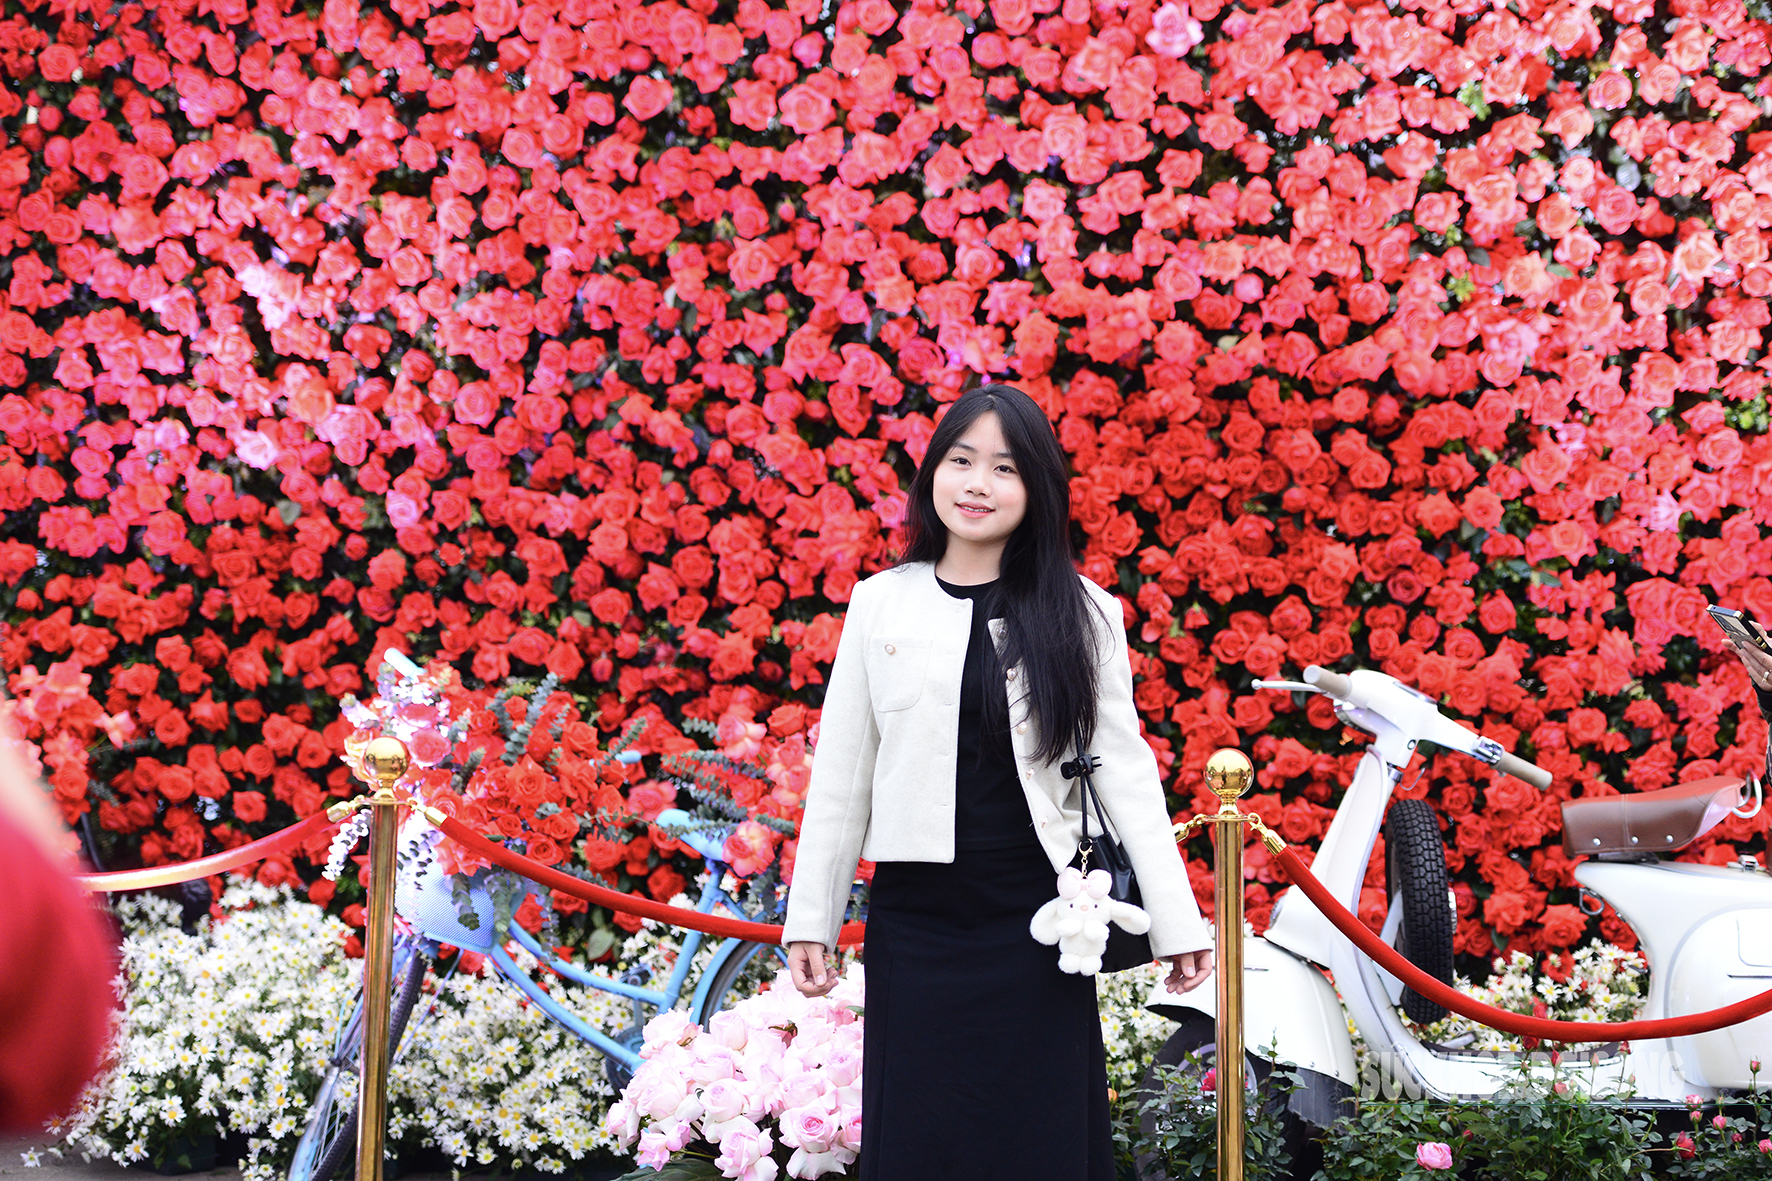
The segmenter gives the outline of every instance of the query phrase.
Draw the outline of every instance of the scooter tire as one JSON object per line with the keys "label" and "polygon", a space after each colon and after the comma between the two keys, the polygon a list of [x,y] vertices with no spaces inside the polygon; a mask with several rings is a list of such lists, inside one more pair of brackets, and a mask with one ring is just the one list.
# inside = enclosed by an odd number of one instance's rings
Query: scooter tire
{"label": "scooter tire", "polygon": [[[1454,941],[1457,913],[1451,904],[1443,838],[1433,807],[1423,800],[1406,799],[1393,802],[1385,822],[1387,880],[1393,904],[1400,898],[1402,917],[1395,948],[1416,967],[1445,984],[1454,984]],[[1447,1009],[1405,986],[1399,1002],[1405,1014],[1416,1023],[1429,1024],[1446,1017]]]}

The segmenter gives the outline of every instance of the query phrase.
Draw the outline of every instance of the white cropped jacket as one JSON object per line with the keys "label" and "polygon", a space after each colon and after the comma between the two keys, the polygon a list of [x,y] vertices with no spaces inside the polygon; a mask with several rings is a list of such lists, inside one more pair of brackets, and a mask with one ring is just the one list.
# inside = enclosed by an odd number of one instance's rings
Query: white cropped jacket
{"label": "white cropped jacket", "polygon": [[[828,684],[789,895],[784,942],[809,941],[835,946],[858,860],[953,862],[955,847],[954,818],[960,684],[974,604],[940,589],[932,563],[918,563],[875,574],[855,586]],[[1164,956],[1207,948],[1211,942],[1174,840],[1154,754],[1140,735],[1121,605],[1087,578],[1081,581],[1103,618],[1097,618],[1100,665],[1097,727],[1092,752],[1102,761],[1092,777],[1111,824],[1130,856],[1151,922],[1153,954]],[[1033,761],[1039,731],[1018,681],[1020,668],[1006,669],[1012,744],[1036,833],[1056,872],[1074,861],[1082,825],[1080,785],[1061,776],[1058,764]],[[992,620],[992,634],[1000,644],[1002,623]]]}

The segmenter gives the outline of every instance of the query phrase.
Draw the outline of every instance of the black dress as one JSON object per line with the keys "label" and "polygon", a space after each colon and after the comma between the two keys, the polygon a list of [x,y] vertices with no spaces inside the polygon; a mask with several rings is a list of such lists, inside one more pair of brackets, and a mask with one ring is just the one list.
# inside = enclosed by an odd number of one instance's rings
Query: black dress
{"label": "black dress", "polygon": [[956,851],[954,863],[886,862],[875,866],[867,924],[861,1181],[1112,1181],[1115,1175],[1104,1055],[1093,978],[1059,972],[1057,948],[1039,944],[1028,932],[1033,912],[1056,895],[1056,875],[1034,832],[1007,733],[1003,680],[991,678],[997,709],[985,710],[985,646],[991,642],[980,600],[995,584],[967,587],[942,584],[949,594],[974,600],[974,621],[962,678],[956,790]]}

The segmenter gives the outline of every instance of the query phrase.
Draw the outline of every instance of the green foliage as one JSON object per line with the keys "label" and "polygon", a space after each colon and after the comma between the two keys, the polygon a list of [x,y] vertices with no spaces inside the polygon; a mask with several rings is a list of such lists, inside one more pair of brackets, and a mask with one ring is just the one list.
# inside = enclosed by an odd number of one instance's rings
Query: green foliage
{"label": "green foliage", "polygon": [[[1324,1138],[1324,1164],[1312,1181],[1420,1181],[1440,1177],[1471,1181],[1638,1181],[1652,1176],[1651,1148],[1660,1140],[1649,1116],[1619,1102],[1592,1098],[1560,1068],[1547,1074],[1534,1072],[1532,1058],[1522,1058],[1511,1082],[1492,1098],[1477,1102],[1441,1103],[1423,1100],[1362,1102],[1354,1115],[1337,1123]],[[1418,1162],[1417,1148],[1428,1143],[1446,1144],[1452,1155],[1452,1169],[1430,1169]]]}
{"label": "green foliage", "polygon": [[[1461,1176],[1460,1167],[1470,1155],[1470,1145],[1452,1107],[1423,1100],[1387,1101],[1362,1101],[1356,1114],[1335,1124],[1324,1138],[1324,1163],[1315,1181],[1420,1181],[1440,1175]],[[1447,1143],[1453,1154],[1454,1168],[1449,1174],[1426,1169],[1417,1163],[1417,1147],[1429,1142]]]}
{"label": "green foliage", "polygon": [[1733,1181],[1772,1181],[1772,1105],[1757,1085],[1758,1068],[1754,1069],[1755,1083],[1744,1098],[1730,1104],[1707,1107],[1701,1104],[1690,1107],[1691,1130],[1675,1137],[1668,1150],[1669,1160],[1665,1176],[1683,1181],[1723,1178]]}
{"label": "green foliage", "polygon": [[[1208,1046],[1177,1065],[1157,1064],[1152,1070],[1149,1083],[1137,1102],[1123,1105],[1115,1118],[1115,1144],[1123,1161],[1149,1157],[1171,1177],[1217,1179],[1217,1108],[1214,1073],[1208,1070],[1213,1050]],[[1291,1177],[1291,1153],[1286,1140],[1287,1102],[1298,1084],[1296,1074],[1282,1067],[1267,1074],[1246,1096],[1244,1175],[1247,1181],[1284,1181]]]}
{"label": "green foliage", "polygon": [[1524,1064],[1514,1083],[1490,1101],[1465,1107],[1463,1117],[1471,1139],[1469,1154],[1477,1162],[1472,1181],[1632,1181],[1652,1175],[1648,1149],[1659,1139],[1648,1116],[1614,1101],[1595,1099],[1562,1078],[1529,1075]]}

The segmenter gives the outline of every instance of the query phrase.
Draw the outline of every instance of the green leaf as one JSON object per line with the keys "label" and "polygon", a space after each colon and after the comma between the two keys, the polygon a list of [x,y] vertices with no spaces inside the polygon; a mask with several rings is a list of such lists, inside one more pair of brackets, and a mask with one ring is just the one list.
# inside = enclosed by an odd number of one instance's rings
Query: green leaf
{"label": "green leaf", "polygon": [[1478,120],[1488,119],[1490,109],[1483,96],[1483,89],[1480,81],[1474,80],[1465,84],[1457,93],[1458,100],[1472,110]]}
{"label": "green leaf", "polygon": [[590,935],[587,941],[585,950],[587,960],[592,961],[598,960],[614,946],[615,940],[614,933],[608,928],[598,927]]}

